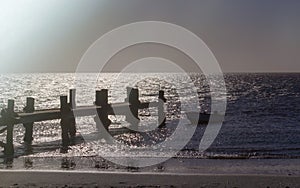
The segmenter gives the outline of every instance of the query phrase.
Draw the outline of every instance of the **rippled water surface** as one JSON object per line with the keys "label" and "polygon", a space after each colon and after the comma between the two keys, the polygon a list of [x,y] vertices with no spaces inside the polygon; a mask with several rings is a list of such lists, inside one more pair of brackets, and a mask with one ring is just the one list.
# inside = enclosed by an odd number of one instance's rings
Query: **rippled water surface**
{"label": "rippled water surface", "polygon": [[[32,147],[28,149],[23,142],[24,129],[22,125],[16,125],[14,131],[14,141],[16,153],[16,157],[28,156],[33,157],[89,157],[106,156],[115,157],[137,155],[145,157],[166,157],[166,153],[159,150],[149,153],[146,148],[148,145],[154,146],[170,138],[176,127],[179,120],[184,121],[187,127],[192,126],[183,113],[183,109],[189,109],[193,104],[189,101],[199,101],[198,108],[202,111],[210,111],[210,96],[209,89],[204,76],[196,74],[190,74],[191,81],[181,74],[127,74],[121,75],[110,73],[100,75],[86,74],[75,82],[75,76],[71,74],[14,74],[0,75],[0,108],[6,107],[7,99],[15,99],[15,111],[22,111],[25,104],[26,97],[31,96],[35,98],[35,109],[59,108],[59,96],[68,94],[69,88],[75,87],[79,84],[87,89],[79,93],[76,102],[80,105],[93,104],[96,89],[104,88],[109,89],[109,103],[123,102],[126,96],[126,86],[135,84],[140,90],[140,101],[157,101],[157,94],[160,89],[164,90],[167,100],[166,107],[167,126],[163,129],[139,133],[127,133],[114,135],[115,140],[136,152],[127,153],[125,147],[119,146],[113,146],[100,139],[96,139],[97,131],[93,117],[85,117],[77,118],[77,132],[84,138],[75,145],[71,146],[67,154],[60,154],[60,137],[61,133],[59,120],[40,122],[34,123],[34,139]],[[198,152],[199,143],[206,126],[202,125],[197,127],[193,137],[190,141],[181,151],[176,154],[177,157],[198,158],[300,158],[300,74],[278,74],[226,74],[225,79],[227,91],[227,109],[224,123],[218,136],[210,148],[204,152]],[[139,114],[141,119],[140,126],[151,130],[157,126],[157,111],[155,107],[150,109],[140,110]],[[123,116],[109,116],[113,123],[110,128],[129,127]],[[196,89],[196,95],[191,92],[194,85]],[[3,132],[0,136],[2,141],[6,138]],[[86,82],[86,78],[92,82]]]}

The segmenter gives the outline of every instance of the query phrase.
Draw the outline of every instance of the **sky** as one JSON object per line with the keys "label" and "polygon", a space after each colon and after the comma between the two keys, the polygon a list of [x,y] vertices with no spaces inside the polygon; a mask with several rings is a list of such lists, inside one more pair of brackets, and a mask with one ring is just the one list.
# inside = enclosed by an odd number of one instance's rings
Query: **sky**
{"label": "sky", "polygon": [[[60,0],[25,0],[21,1],[13,0],[0,0],[0,73],[47,72],[74,72],[81,58],[86,51],[99,37],[117,27],[139,21],[161,21],[176,24],[190,30],[203,40],[215,56],[223,72],[300,72],[300,1],[296,0],[186,0]],[[190,67],[186,70],[194,70],[193,66],[178,52],[162,47],[148,45],[135,47],[127,50],[136,53],[148,53],[152,56],[163,54],[171,57],[179,57],[179,67]],[[105,71],[118,71],[122,69],[121,62],[123,58],[119,53],[113,64],[105,68]],[[146,65],[152,66],[149,60]],[[124,57],[129,55],[125,53]]]}

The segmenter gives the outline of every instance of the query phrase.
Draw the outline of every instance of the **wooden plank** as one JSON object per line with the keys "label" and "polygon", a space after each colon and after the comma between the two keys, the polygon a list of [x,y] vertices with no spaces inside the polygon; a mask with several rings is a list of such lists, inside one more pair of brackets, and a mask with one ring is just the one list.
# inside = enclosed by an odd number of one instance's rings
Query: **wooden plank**
{"label": "wooden plank", "polygon": [[154,101],[156,102],[153,102],[149,103],[151,102],[142,103],[139,105],[139,109],[143,109],[151,107],[158,107],[159,103],[159,102]]}
{"label": "wooden plank", "polygon": [[6,131],[7,129],[7,127],[5,127],[0,130],[0,134]]}
{"label": "wooden plank", "polygon": [[112,104],[111,107],[113,107],[109,110],[108,114],[109,112],[109,115],[126,115],[126,113],[130,112],[130,108],[129,107],[130,105],[127,101],[126,103],[122,103]]}
{"label": "wooden plank", "polygon": [[[18,116],[14,118],[16,119],[15,123],[17,124],[22,123],[26,123],[44,121],[50,120],[61,119],[61,112],[59,108],[55,108],[55,109],[42,110],[38,110],[31,113],[23,113],[25,112],[18,113]],[[75,109],[73,109],[74,114],[76,117],[85,116],[91,116],[96,115],[96,109],[100,109],[101,107],[102,106],[97,106],[93,105],[95,106],[79,106]],[[111,115],[125,115],[130,112],[129,103],[114,103],[116,104],[111,104],[112,109],[108,109],[108,114]],[[141,103],[139,107],[140,108],[148,108],[150,103]],[[158,105],[158,102],[153,102],[152,101],[151,106],[155,106],[154,107]]]}
{"label": "wooden plank", "polygon": [[36,122],[50,120],[59,119],[61,118],[61,114],[59,109],[51,109],[53,110],[48,110],[36,111],[32,113],[20,113],[19,112],[18,117],[15,118],[17,124],[18,123],[25,123]]}
{"label": "wooden plank", "polygon": [[[130,107],[128,107],[132,104],[126,103],[116,103],[111,105],[114,111],[115,115],[124,115],[128,113],[129,111],[130,113]],[[142,109],[152,107],[156,107],[160,104],[157,102],[146,102],[144,103],[140,103],[138,107],[140,109]],[[114,115],[112,111],[109,111],[110,116],[111,115]]]}
{"label": "wooden plank", "polygon": [[129,133],[136,132],[125,127],[121,127],[119,128],[109,128],[109,131],[110,135],[114,136],[117,135],[124,134],[125,133]]}

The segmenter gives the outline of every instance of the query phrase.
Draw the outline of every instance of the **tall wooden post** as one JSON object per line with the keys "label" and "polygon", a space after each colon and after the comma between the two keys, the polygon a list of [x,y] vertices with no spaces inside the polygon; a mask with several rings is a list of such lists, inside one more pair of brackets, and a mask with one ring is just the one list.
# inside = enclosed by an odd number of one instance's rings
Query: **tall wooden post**
{"label": "tall wooden post", "polygon": [[[29,122],[31,123],[24,123],[23,125],[25,128],[25,132],[24,139],[23,139],[25,143],[31,144],[33,139],[33,126],[34,122]],[[26,101],[26,105],[24,109],[24,112],[29,113],[33,113],[34,111],[34,98],[30,97],[27,97]]]}
{"label": "tall wooden post", "polygon": [[160,128],[165,126],[166,116],[165,118],[164,105],[165,101],[166,103],[166,98],[164,96],[164,91],[162,90],[159,91],[158,107],[158,119],[159,125],[158,127]]}
{"label": "tall wooden post", "polygon": [[65,150],[69,145],[70,140],[68,132],[69,128],[68,130],[69,125],[69,121],[68,117],[70,110],[69,106],[67,102],[67,96],[60,96],[60,102],[61,120],[61,124],[62,134],[61,132],[62,140],[62,145]]}
{"label": "tall wooden post", "polygon": [[72,108],[76,108],[76,99],[75,101],[76,97],[76,89],[70,89],[69,92],[69,99],[70,107]]}
{"label": "tall wooden post", "polygon": [[130,123],[134,130],[137,130],[137,127],[140,120],[138,116],[138,111],[140,104],[139,97],[139,93],[138,89],[134,89],[134,88],[127,87],[127,99],[124,100],[127,102],[129,102],[130,113],[128,113],[126,117],[126,121]]}
{"label": "tall wooden post", "polygon": [[[71,110],[71,116],[69,120],[70,121],[69,126],[69,132],[71,139],[71,140],[73,144],[76,134],[76,123],[74,114]],[[76,103],[75,99],[76,95],[76,90],[74,89],[70,89],[69,92],[69,103],[70,109],[75,109],[76,107]]]}
{"label": "tall wooden post", "polygon": [[110,107],[110,106],[108,103],[108,91],[107,89],[103,89],[99,91],[96,91],[96,98],[95,105],[97,106],[101,106],[101,108],[97,109],[97,114],[98,114],[94,119],[96,123],[97,128],[100,130],[102,125],[108,132],[109,125],[111,124],[111,120],[108,117],[108,111]]}
{"label": "tall wooden post", "polygon": [[13,123],[14,111],[14,100],[8,100],[8,104],[7,113],[5,119],[6,117],[7,127],[6,144],[4,151],[5,154],[8,155],[12,155],[14,154],[13,137],[14,121]]}

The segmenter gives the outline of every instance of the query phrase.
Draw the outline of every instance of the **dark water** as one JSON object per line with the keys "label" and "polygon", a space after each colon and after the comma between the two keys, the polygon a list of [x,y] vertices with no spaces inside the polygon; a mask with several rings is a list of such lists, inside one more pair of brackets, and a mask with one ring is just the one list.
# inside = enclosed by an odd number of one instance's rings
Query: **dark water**
{"label": "dark water", "polygon": [[[239,74],[226,74],[225,79],[227,91],[227,108],[224,122],[220,132],[216,139],[209,149],[204,152],[198,152],[199,143],[206,125],[197,126],[195,134],[185,148],[178,152],[177,157],[198,158],[216,158],[220,159],[233,158],[300,158],[300,74],[282,73],[266,73],[252,74],[241,73]],[[38,109],[59,107],[59,95],[68,94],[68,89],[72,87],[74,75],[70,74],[14,74],[12,75],[1,75],[0,96],[0,106],[5,107],[7,98],[14,98],[16,102],[16,111],[20,110],[25,105],[25,96],[33,96],[37,98],[36,104]],[[150,144],[161,142],[169,136],[176,127],[175,122],[180,118],[184,118],[180,110],[180,102],[176,94],[186,87],[175,88],[169,83],[161,81],[166,77],[170,77],[175,81],[181,82],[185,85],[179,74],[151,74],[149,78],[136,84],[140,90],[140,98],[144,101],[155,99],[158,91],[157,84],[165,90],[168,101],[166,105],[167,113],[167,127],[159,131],[139,134],[134,133],[114,136],[121,142],[138,148]],[[34,132],[35,138],[30,156],[35,157],[62,157],[59,152],[60,134],[59,121],[35,123]],[[95,156],[95,150],[98,155],[109,153],[120,156],[122,148],[105,147],[100,143],[95,148],[95,142],[85,142],[71,147],[68,156]],[[192,74],[191,78],[198,90],[199,106],[202,110],[209,110],[210,100],[209,88],[203,75]],[[77,119],[78,133],[87,134],[95,132],[95,124],[91,118]],[[24,130],[21,125],[16,125],[15,130],[15,136],[14,143],[17,149],[17,156],[26,156],[22,141]],[[106,83],[112,83],[115,74],[103,74],[98,81],[98,87],[111,89]],[[115,91],[115,95],[110,93],[109,102],[121,102],[125,97],[125,91]],[[139,112],[141,116],[145,115],[143,123],[147,127],[152,118],[144,114],[151,114],[151,110]],[[95,93],[91,93],[80,101],[91,104]],[[139,77],[133,73],[125,77],[130,80]],[[190,100],[188,96],[182,100]],[[122,122],[123,118],[115,119]],[[3,133],[0,138],[5,139]],[[118,126],[124,122],[113,126]],[[162,153],[159,157],[164,157]]]}
{"label": "dark water", "polygon": [[[274,74],[227,74],[225,77],[228,95],[228,102],[226,116],[221,130],[217,138],[212,146],[207,151],[211,157],[222,158],[287,158],[300,157],[300,118],[299,114],[300,110],[300,74],[283,74],[278,73]],[[195,142],[190,143],[192,148],[202,131],[198,129],[194,137]]]}

